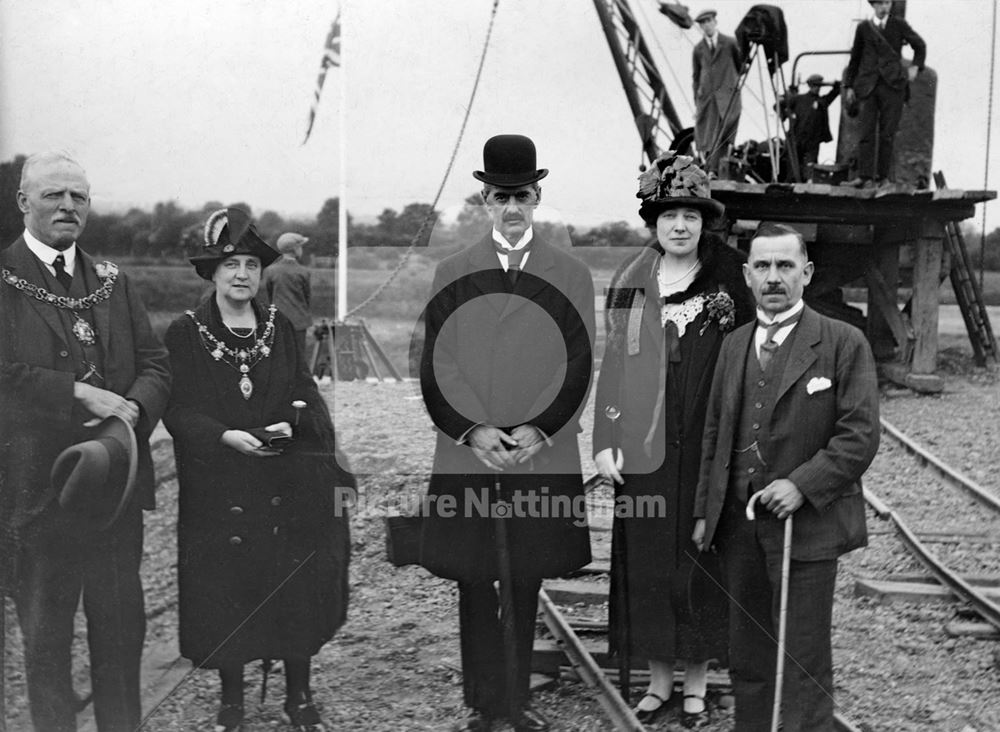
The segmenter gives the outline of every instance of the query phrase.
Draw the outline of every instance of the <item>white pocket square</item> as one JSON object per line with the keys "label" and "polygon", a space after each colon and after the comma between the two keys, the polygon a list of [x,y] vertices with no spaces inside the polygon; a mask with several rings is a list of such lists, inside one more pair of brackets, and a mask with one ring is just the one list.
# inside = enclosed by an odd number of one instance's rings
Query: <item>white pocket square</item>
{"label": "white pocket square", "polygon": [[827,377],[813,377],[807,384],[806,390],[808,395],[831,388],[832,383]]}

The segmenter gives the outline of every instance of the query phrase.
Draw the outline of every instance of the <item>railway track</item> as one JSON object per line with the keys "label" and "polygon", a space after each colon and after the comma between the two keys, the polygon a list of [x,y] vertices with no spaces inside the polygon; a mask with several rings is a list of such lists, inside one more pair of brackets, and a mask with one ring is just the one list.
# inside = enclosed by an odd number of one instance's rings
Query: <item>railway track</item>
{"label": "railway track", "polygon": [[[918,471],[902,469],[886,485],[885,491],[900,508],[895,510],[872,490],[865,488],[865,499],[879,518],[890,523],[892,530],[909,553],[938,581],[979,616],[1000,630],[1000,605],[985,594],[982,588],[966,580],[962,572],[984,568],[968,566],[968,551],[962,556],[963,539],[972,536],[981,540],[1000,539],[1000,498],[933,454],[886,420],[882,420],[883,434],[890,439],[883,442],[883,451],[899,453],[891,457],[894,465],[907,458]],[[575,632],[607,634],[606,624],[592,620],[569,621],[547,594],[539,601],[545,624],[570,661],[578,678],[592,688],[615,730],[643,729],[607,678],[617,678],[614,669],[601,669],[587,648],[595,645],[582,643]],[[860,729],[838,712],[835,721],[836,728],[845,732]],[[585,484],[588,493],[593,494],[606,485],[599,476],[592,476]],[[607,586],[599,581],[591,594],[584,590],[580,597],[594,598],[607,595]],[[940,525],[942,515],[958,520],[959,524]],[[589,574],[599,574],[605,567],[598,563],[589,568]],[[716,689],[725,688],[726,679],[714,679]],[[941,482],[954,490],[946,494],[940,492]],[[943,550],[930,550],[930,543],[940,546]],[[961,561],[955,561],[956,551]]]}
{"label": "railway track", "polygon": [[[891,524],[899,540],[930,574],[986,621],[1000,631],[1000,603],[986,596],[982,589],[965,578],[997,571],[994,551],[970,551],[967,540],[974,537],[985,543],[1000,544],[1000,497],[935,456],[889,422],[882,419],[883,434],[892,440],[883,450],[900,452],[913,459],[920,469],[917,473],[905,471],[877,494],[866,487],[865,497],[877,516]],[[921,531],[935,539],[936,551],[929,548],[931,542],[920,538]],[[955,490],[941,492],[941,483]],[[942,531],[942,524],[953,531]]]}

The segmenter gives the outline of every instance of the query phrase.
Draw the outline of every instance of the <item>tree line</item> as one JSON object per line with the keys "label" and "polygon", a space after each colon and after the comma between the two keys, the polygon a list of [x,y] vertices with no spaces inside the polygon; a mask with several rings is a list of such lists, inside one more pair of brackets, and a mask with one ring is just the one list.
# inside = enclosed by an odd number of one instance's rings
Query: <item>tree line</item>
{"label": "tree line", "polygon": [[[336,258],[339,240],[339,197],[327,198],[313,218],[286,218],[271,209],[256,214],[246,202],[207,201],[200,209],[185,209],[174,201],[157,202],[150,211],[135,207],[123,213],[92,211],[79,244],[87,251],[98,256],[161,261],[182,261],[197,252],[203,244],[203,225],[211,212],[229,205],[239,206],[250,212],[262,237],[273,245],[279,235],[286,231],[295,231],[310,238],[309,253],[315,257]],[[489,219],[478,192],[468,196],[454,221],[441,226],[440,215],[430,204],[417,202],[408,204],[399,211],[386,207],[372,223],[357,222],[348,214],[348,240],[350,246],[369,248],[363,259],[371,259],[370,266],[377,266],[383,254],[378,248],[408,247],[416,237],[418,246],[434,245],[438,256],[477,240],[489,229]],[[624,221],[608,222],[585,230],[536,220],[535,229],[545,238],[579,247],[641,247],[650,237],[649,233]],[[12,160],[0,163],[0,249],[12,243],[23,230],[23,217],[16,204],[16,196],[25,155],[18,155]],[[1000,227],[986,237],[985,269],[1000,270]],[[963,228],[973,261],[978,265],[981,236],[965,221]]]}

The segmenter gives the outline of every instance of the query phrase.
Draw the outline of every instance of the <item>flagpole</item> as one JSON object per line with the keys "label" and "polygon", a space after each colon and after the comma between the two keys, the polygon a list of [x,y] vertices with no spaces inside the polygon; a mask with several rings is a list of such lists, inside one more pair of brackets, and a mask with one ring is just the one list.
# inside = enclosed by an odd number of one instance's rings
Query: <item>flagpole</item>
{"label": "flagpole", "polygon": [[347,313],[347,271],[348,267],[347,246],[347,197],[346,130],[347,109],[345,43],[344,20],[346,13],[347,0],[340,0],[340,71],[339,78],[340,84],[339,125],[339,177],[340,181],[338,231],[337,291],[338,291],[336,317],[337,322],[343,321]]}

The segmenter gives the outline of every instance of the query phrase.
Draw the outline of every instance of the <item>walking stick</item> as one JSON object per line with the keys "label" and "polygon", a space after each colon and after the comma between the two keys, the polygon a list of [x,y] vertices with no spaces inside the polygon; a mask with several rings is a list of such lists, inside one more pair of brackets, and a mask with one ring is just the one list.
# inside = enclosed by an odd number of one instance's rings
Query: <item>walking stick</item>
{"label": "walking stick", "polygon": [[[776,663],[774,700],[772,712],[771,732],[778,732],[780,719],[785,659],[785,652],[787,617],[787,607],[793,522],[790,514],[785,520],[781,577],[778,635],[778,642]],[[755,520],[754,505],[762,491],[758,491],[749,500],[746,511],[747,519]]]}
{"label": "walking stick", "polygon": [[[618,657],[619,685],[620,695],[626,704],[630,704],[630,671],[631,667],[629,621],[628,616],[627,555],[624,527],[620,525],[612,538],[617,565],[622,569],[615,587],[615,595],[618,611],[616,621],[619,645],[617,649]],[[605,415],[611,423],[612,460],[617,461],[619,446],[617,423],[622,411],[612,405],[605,407]]]}
{"label": "walking stick", "polygon": [[5,633],[6,607],[5,593],[2,586],[0,586],[0,732],[6,732],[6,714],[5,701],[6,697],[5,678],[6,674],[5,667],[5,659],[6,637]]}
{"label": "walking stick", "polygon": [[500,589],[500,618],[504,644],[504,654],[508,707],[511,724],[516,723],[520,712],[520,705],[515,691],[517,686],[518,673],[517,640],[515,627],[512,579],[506,519],[506,511],[500,509],[500,505],[507,506],[502,500],[501,481],[499,474],[494,478],[494,499],[492,503],[495,533],[495,543]]}

